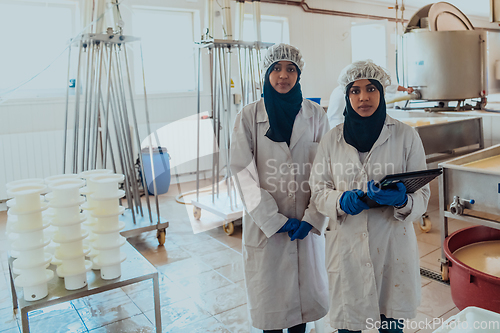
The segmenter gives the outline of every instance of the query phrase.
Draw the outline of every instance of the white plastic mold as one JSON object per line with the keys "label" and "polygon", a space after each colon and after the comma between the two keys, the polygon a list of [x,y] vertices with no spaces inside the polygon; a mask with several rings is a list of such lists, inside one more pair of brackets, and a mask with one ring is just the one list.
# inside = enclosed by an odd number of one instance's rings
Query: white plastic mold
{"label": "white plastic mold", "polygon": [[44,180],[46,184],[49,184],[63,180],[79,179],[81,178],[80,175],[76,174],[60,174],[58,175],[50,176],[45,178]]}
{"label": "white plastic mold", "polygon": [[47,190],[47,186],[43,184],[37,183],[30,183],[7,188],[7,194],[12,197],[16,199],[16,204],[14,208],[20,212],[29,211],[33,211],[41,208],[40,194]]}
{"label": "white plastic mold", "polygon": [[103,257],[102,253],[98,253],[100,254],[94,258],[94,262],[101,267],[101,278],[105,280],[109,280],[117,278],[121,275],[121,263],[126,260],[126,256],[124,253],[120,253],[120,255],[112,260],[108,261]]}
{"label": "white plastic mold", "polygon": [[107,199],[103,200],[96,201],[96,206],[90,212],[91,216],[95,218],[104,217],[109,217],[115,215],[120,215],[124,213],[125,209],[124,207],[119,205],[119,201],[116,199]]}
{"label": "white plastic mold", "polygon": [[82,188],[80,191],[81,194],[87,195],[92,193],[96,191],[94,182],[92,182],[91,178],[94,177],[101,175],[106,175],[113,174],[113,170],[103,169],[94,169],[96,170],[91,170],[85,171],[80,174],[80,177],[86,180],[86,187]]}
{"label": "white plastic mold", "polygon": [[60,244],[62,245],[55,251],[55,257],[59,260],[70,260],[75,258],[82,257],[89,255],[91,250],[89,246],[81,243],[83,242],[75,242],[71,243]]}
{"label": "white plastic mold", "polygon": [[123,236],[122,236],[116,232],[111,232],[113,233],[99,234],[97,235],[97,239],[93,242],[93,247],[97,249],[105,249],[111,247],[115,245],[121,246],[122,242]]}
{"label": "white plastic mold", "polygon": [[51,206],[58,205],[64,205],[77,204],[79,205],[84,202],[80,199],[84,198],[80,196],[79,189],[85,185],[85,183],[83,180],[74,178],[75,179],[68,179],[56,181],[49,184],[49,187],[52,191],[52,195],[50,196]]}
{"label": "white plastic mold", "polygon": [[105,254],[105,261],[109,259],[109,260],[113,260],[112,259],[107,257],[110,256],[115,255],[115,258],[120,251],[120,247],[124,245],[126,241],[126,240],[123,236],[119,235],[116,242],[99,245],[96,244],[97,240],[94,244],[93,248],[100,251],[101,254]]}
{"label": "white plastic mold", "polygon": [[32,178],[30,179],[26,179],[14,181],[12,181],[6,184],[6,188],[8,189],[22,185],[31,184],[43,184],[44,182],[44,180],[40,178]]}
{"label": "white plastic mold", "polygon": [[[7,207],[10,208],[14,207],[17,203],[15,199],[16,198],[13,198],[6,201],[6,203]],[[45,199],[43,195],[41,195],[39,196],[41,204],[44,203]]]}
{"label": "white plastic mold", "polygon": [[51,240],[50,239],[49,237],[44,236],[43,231],[41,231],[42,238],[39,238],[32,242],[28,242],[26,237],[19,237],[17,240],[12,242],[12,250],[20,252],[33,250],[37,249],[41,249],[49,244]]}
{"label": "white plastic mold", "polygon": [[98,223],[95,224],[92,229],[91,229],[93,233],[97,234],[108,233],[116,232],[117,233],[125,227],[125,223],[119,220],[118,216],[114,215],[116,216],[102,218],[98,218]]}
{"label": "white plastic mold", "polygon": [[57,243],[61,244],[79,241],[81,241],[88,236],[88,232],[84,231],[86,230],[78,230],[81,232],[73,234],[63,234],[59,232],[55,234],[52,240]]}
{"label": "white plastic mold", "polygon": [[78,221],[83,218],[86,218],[80,214],[80,207],[77,205],[70,205],[72,206],[64,207],[54,207],[53,210],[52,221],[54,221],[57,225],[59,220],[63,225],[65,221],[69,223],[74,221]]}
{"label": "white plastic mold", "polygon": [[117,196],[117,191],[119,187],[118,184],[124,181],[124,174],[110,174],[108,175],[100,175],[93,177],[89,179],[93,184],[94,189],[93,190],[93,198],[109,198]]}
{"label": "white plastic mold", "polygon": [[51,270],[47,270],[44,268],[42,268],[37,271],[34,271],[29,274],[23,274],[15,278],[14,282],[16,286],[23,288],[24,296],[25,301],[35,301],[43,298],[48,295],[48,287],[47,282],[51,280],[54,276],[54,272]]}
{"label": "white plastic mold", "polygon": [[[32,267],[44,266],[48,267],[52,259],[52,255],[49,253],[45,253],[41,251],[33,251],[35,253],[24,256],[13,261],[13,266],[14,270],[19,270],[28,269]],[[19,272],[15,274],[20,274]]]}
{"label": "white plastic mold", "polygon": [[87,219],[85,215],[86,214],[78,213],[78,215],[76,214],[73,215],[73,219],[62,219],[55,216],[51,218],[48,218],[52,226],[57,227],[61,227],[68,226],[76,224],[83,224],[86,220]]}
{"label": "white plastic mold", "polygon": [[63,260],[63,264],[57,267],[56,272],[59,277],[64,278],[65,286],[66,290],[76,290],[85,287],[87,284],[87,278],[86,273],[91,270],[92,263],[82,257],[78,259],[68,260]]}

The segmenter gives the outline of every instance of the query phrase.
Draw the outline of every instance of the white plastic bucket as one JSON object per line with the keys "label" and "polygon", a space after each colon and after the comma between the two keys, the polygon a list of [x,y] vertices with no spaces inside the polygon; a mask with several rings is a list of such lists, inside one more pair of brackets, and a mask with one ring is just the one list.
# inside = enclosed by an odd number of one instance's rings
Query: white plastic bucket
{"label": "white plastic bucket", "polygon": [[491,311],[476,307],[471,306],[466,308],[448,319],[436,330],[432,333],[474,333],[478,332],[485,333],[496,333],[500,332],[500,314]]}

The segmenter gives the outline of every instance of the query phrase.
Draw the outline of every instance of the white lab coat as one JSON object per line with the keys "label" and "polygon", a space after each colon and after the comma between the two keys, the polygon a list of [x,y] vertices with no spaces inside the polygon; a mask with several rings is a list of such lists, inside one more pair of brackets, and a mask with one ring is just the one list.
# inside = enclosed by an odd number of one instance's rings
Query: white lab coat
{"label": "white lab coat", "polygon": [[388,174],[426,169],[425,155],[421,141],[416,131],[409,126],[386,116],[385,124],[378,139],[366,157],[365,162],[361,164],[358,151],[344,140],[342,123],[325,135],[320,143],[311,174],[310,183],[312,191],[312,200],[316,205],[318,210],[330,218],[326,233],[326,259],[330,292],[330,312],[331,326],[338,329],[360,330],[367,329],[366,325],[380,320],[380,313],[390,318],[414,318],[420,301],[420,290],[419,259],[416,236],[411,222],[420,217],[426,210],[430,193],[428,185],[409,196],[407,206],[401,209],[388,206],[366,210],[355,216],[345,214],[340,208],[339,199],[343,191],[359,188],[366,192],[366,183],[372,179],[379,181]]}
{"label": "white lab coat", "polygon": [[[328,107],[327,111],[327,115],[329,122],[330,128],[334,128],[339,124],[344,122],[344,117],[343,113],[346,105],[345,102],[345,93],[343,90],[343,86],[338,85],[332,92],[329,99]],[[394,85],[387,86],[385,93],[392,97],[392,96],[397,93],[398,84]]]}
{"label": "white lab coat", "polygon": [[[246,210],[243,220],[243,249],[244,267],[249,309],[253,326],[260,329],[280,329],[292,327],[301,323],[315,321],[325,316],[328,310],[328,284],[325,266],[325,237],[318,231],[324,226],[326,218],[310,203],[309,174],[319,141],[329,129],[326,114],[320,106],[304,98],[301,109],[296,117],[289,148],[285,142],[275,142],[264,136],[270,127],[263,99],[242,108],[236,118],[231,143],[231,170],[236,180]],[[291,241],[287,233],[276,233],[287,221],[289,217],[309,222],[314,227],[303,240]]]}

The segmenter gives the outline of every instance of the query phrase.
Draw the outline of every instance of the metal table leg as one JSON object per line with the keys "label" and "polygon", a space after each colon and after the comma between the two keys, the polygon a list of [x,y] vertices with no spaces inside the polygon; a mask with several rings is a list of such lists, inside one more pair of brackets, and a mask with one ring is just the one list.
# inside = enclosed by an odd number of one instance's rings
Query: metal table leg
{"label": "metal table leg", "polygon": [[10,264],[9,266],[9,275],[11,287],[11,291],[13,304],[13,308],[14,310],[18,309],[17,294],[15,288],[14,282],[13,275]]}
{"label": "metal table leg", "polygon": [[158,333],[162,333],[161,316],[160,299],[159,282],[158,273],[155,273],[154,277],[153,278],[154,300],[155,310],[155,318],[156,332]]}
{"label": "metal table leg", "polygon": [[24,333],[28,333],[30,332],[28,318],[28,311],[24,308],[22,308],[21,311],[21,322],[22,332]]}

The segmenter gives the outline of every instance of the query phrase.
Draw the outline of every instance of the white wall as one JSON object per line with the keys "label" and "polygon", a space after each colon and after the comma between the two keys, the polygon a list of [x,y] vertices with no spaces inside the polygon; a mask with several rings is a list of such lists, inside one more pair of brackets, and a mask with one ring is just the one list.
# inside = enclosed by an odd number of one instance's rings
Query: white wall
{"label": "white wall", "polygon": [[[337,84],[336,82],[341,69],[351,62],[351,47],[350,28],[353,23],[370,22],[362,19],[306,13],[300,7],[274,4],[261,3],[261,11],[263,15],[272,15],[288,17],[290,29],[290,42],[302,51],[306,64],[302,77],[303,96],[308,97],[321,97],[324,101],[328,99],[332,90]],[[0,105],[0,135],[18,133],[63,130],[65,107],[64,97],[60,98],[42,98],[22,100],[9,100]],[[168,123],[195,114],[197,105],[196,92],[187,92],[179,94],[166,94],[148,95],[149,110],[152,123]],[[205,0],[129,0],[123,2],[122,13],[126,24],[124,34],[130,34],[134,23],[130,18],[130,7],[134,5],[149,6],[159,6],[197,10],[201,21],[200,28],[203,28]],[[307,0],[310,7],[354,12],[372,15],[387,16],[394,16],[394,10],[387,9],[387,3],[375,5],[367,2],[331,0]],[[395,24],[387,21],[388,68],[394,76],[395,72],[394,36]],[[208,110],[210,101],[208,91],[210,84],[208,80],[208,56],[203,56],[204,83],[205,89],[202,93],[202,111]],[[474,26],[491,26],[486,19],[471,17]],[[142,98],[137,98],[138,115],[144,115],[144,104]],[[216,20],[216,38],[221,38],[220,15]],[[406,8],[405,17],[409,18],[417,8]],[[245,8],[246,13],[252,13],[251,3],[246,3]],[[139,123],[145,123],[145,116],[139,116]],[[65,57],[61,57],[59,61],[67,61]],[[36,57],[36,49],[31,56]],[[172,44],[172,53],[176,47]]]}

